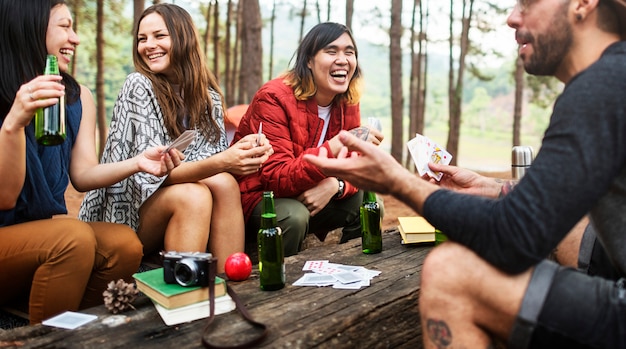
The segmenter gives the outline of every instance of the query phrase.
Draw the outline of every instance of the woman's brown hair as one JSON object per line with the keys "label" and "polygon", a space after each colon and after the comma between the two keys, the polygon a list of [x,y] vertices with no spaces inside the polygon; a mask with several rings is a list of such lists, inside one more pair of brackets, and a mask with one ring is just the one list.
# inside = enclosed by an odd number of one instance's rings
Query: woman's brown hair
{"label": "woman's brown hair", "polygon": [[[211,142],[217,142],[220,137],[220,128],[212,115],[213,104],[209,91],[211,89],[218,93],[222,102],[224,98],[216,78],[206,65],[203,52],[200,47],[199,35],[191,17],[187,11],[174,4],[163,3],[151,6],[145,10],[135,25],[134,40],[133,62],[136,70],[150,79],[153,85],[154,92],[163,113],[165,127],[173,139],[182,133],[186,128],[183,124],[184,116],[189,115],[189,128],[197,127],[202,134]],[[168,81],[164,75],[152,72],[137,52],[139,23],[148,15],[156,12],[163,18],[171,39],[170,60],[171,68],[176,81],[172,82]],[[172,84],[180,85],[180,94],[176,92]],[[227,106],[223,105],[224,111]]]}

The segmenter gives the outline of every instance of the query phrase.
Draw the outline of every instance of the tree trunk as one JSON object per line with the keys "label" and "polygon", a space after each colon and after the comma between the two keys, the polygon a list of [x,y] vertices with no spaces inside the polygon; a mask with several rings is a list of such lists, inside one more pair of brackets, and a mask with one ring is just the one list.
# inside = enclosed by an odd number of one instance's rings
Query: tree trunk
{"label": "tree trunk", "polygon": [[352,23],[354,8],[354,0],[346,0],[346,20],[345,25],[352,30]]}
{"label": "tree trunk", "polygon": [[420,22],[420,30],[418,52],[419,62],[418,91],[417,110],[418,112],[416,118],[416,132],[422,134],[424,133],[425,121],[426,99],[428,68],[428,64],[427,43],[428,45],[427,29],[424,24],[425,19],[427,23],[429,16],[428,4],[426,9],[426,13],[424,13],[423,1],[420,1],[419,8],[420,14],[419,18]]}
{"label": "tree trunk", "polygon": [[275,30],[276,10],[276,0],[273,1],[273,2],[270,21],[270,40],[269,65],[268,80],[271,80],[273,77],[274,52],[274,44]]}
{"label": "tree trunk", "polygon": [[97,109],[96,116],[98,132],[98,157],[100,160],[108,132],[107,129],[105,100],[104,81],[104,36],[103,32],[104,22],[104,0],[97,0],[97,7],[96,16],[97,20],[96,29],[96,62],[97,66],[96,79],[96,100]]}
{"label": "tree trunk", "polygon": [[522,107],[523,100],[524,78],[524,68],[522,59],[518,57],[516,61],[515,78],[515,99],[514,103],[513,124],[513,146],[521,145],[521,129]]}
{"label": "tree trunk", "polygon": [[[428,15],[428,12],[424,13],[424,2],[419,0],[414,0],[412,27],[411,51],[412,62],[410,87],[411,86],[409,107],[410,121],[408,139],[412,139],[417,133],[424,134],[424,119],[426,104],[426,91],[427,59],[426,49],[427,37],[424,22]],[[405,166],[412,171],[416,170],[409,152],[407,152],[405,158]],[[415,34],[415,16],[416,6],[419,6],[419,15],[417,18],[419,25],[417,36]],[[418,51],[414,53],[415,41],[417,41]]]}
{"label": "tree trunk", "polygon": [[139,19],[145,8],[145,0],[133,0],[133,12],[134,10],[133,16],[134,20],[133,21],[133,25],[136,26]]}
{"label": "tree trunk", "polygon": [[243,95],[241,99],[245,103],[249,103],[255,93],[261,86],[263,81],[262,74],[262,25],[259,0],[244,0],[242,14],[242,52],[241,56],[240,91]]}
{"label": "tree trunk", "polygon": [[240,92],[241,78],[236,78],[239,77],[240,58],[239,54],[242,38],[243,25],[242,24],[242,14],[243,10],[242,1],[238,1],[236,9],[237,16],[236,17],[236,32],[234,48],[233,55],[233,68],[232,72],[233,92],[233,97],[237,102],[237,104],[243,104],[242,95],[244,95]]}
{"label": "tree trunk", "polygon": [[[74,28],[73,28],[76,33],[78,33],[79,22],[82,20],[82,16],[81,12],[83,9],[84,4],[83,6],[82,0],[77,0],[73,1],[72,11],[74,14],[74,22],[73,24]],[[71,67],[70,74],[73,76],[77,75],[76,74],[76,52],[75,53],[71,59]],[[78,48],[76,47],[75,47],[75,51]]]}
{"label": "tree trunk", "polygon": [[390,45],[390,67],[391,99],[392,128],[391,139],[391,154],[397,161],[401,162],[404,147],[402,134],[403,130],[403,99],[402,76],[402,56],[401,39],[403,30],[401,21],[402,13],[402,0],[392,0],[391,7]]}
{"label": "tree trunk", "polygon": [[331,4],[331,0],[328,0],[327,3],[327,16],[326,21],[330,21]]}
{"label": "tree trunk", "polygon": [[213,19],[213,69],[214,75],[219,83],[220,77],[219,56],[220,46],[219,27],[220,23],[219,16],[219,0],[215,0],[214,6]]}
{"label": "tree trunk", "polygon": [[[450,5],[450,57],[449,90],[449,131],[446,149],[449,153],[454,154],[450,165],[456,165],[458,160],[462,106],[463,85],[464,73],[466,66],[465,58],[469,48],[469,32],[473,8],[473,0],[463,0],[462,13],[462,31],[460,37],[460,50],[457,64],[456,79],[455,78],[453,54],[454,40],[453,26],[454,18],[453,14],[454,0],[451,0]],[[469,9],[467,10],[469,2]]]}
{"label": "tree trunk", "polygon": [[203,42],[204,48],[203,52],[205,57],[208,59],[209,44],[210,32],[211,16],[211,12],[213,4],[214,3],[210,2],[207,7],[205,15],[205,22],[206,20],[205,31],[203,37]]}
{"label": "tree trunk", "polygon": [[303,5],[301,13],[300,34],[298,43],[299,42],[301,42],[303,38],[304,34],[305,18],[306,20],[307,10],[307,0],[303,0]]}
{"label": "tree trunk", "polygon": [[[411,34],[410,39],[410,51],[411,65],[409,89],[409,116],[408,139],[415,137],[417,126],[417,113],[419,86],[418,88],[419,74],[419,58],[415,52],[416,30],[416,9],[421,0],[414,0],[411,16],[411,25],[410,30]],[[415,169],[412,165],[412,159],[409,152],[405,152],[403,161],[405,167],[410,170]]]}
{"label": "tree trunk", "polygon": [[227,7],[227,11],[225,29],[226,30],[225,37],[225,47],[224,54],[225,66],[224,77],[225,95],[226,105],[232,106],[234,102],[233,82],[231,70],[231,58],[232,60],[231,51],[234,48],[231,44],[232,9],[232,0],[228,0]]}
{"label": "tree trunk", "polygon": [[448,140],[446,145],[447,151],[454,155],[452,162],[456,163],[456,159],[458,155],[458,151],[455,152],[452,146],[456,145],[458,149],[458,138],[452,139],[456,135],[458,135],[458,130],[452,128],[454,124],[453,119],[457,113],[455,109],[457,108],[457,102],[455,101],[456,95],[456,91],[454,83],[455,80],[454,59],[453,51],[454,47],[454,33],[453,29],[454,17],[454,0],[450,0],[449,32],[449,63],[448,86],[448,96],[449,118]]}
{"label": "tree trunk", "polygon": [[317,22],[320,23],[321,23],[321,7],[319,1],[321,0],[316,0],[316,4]]}

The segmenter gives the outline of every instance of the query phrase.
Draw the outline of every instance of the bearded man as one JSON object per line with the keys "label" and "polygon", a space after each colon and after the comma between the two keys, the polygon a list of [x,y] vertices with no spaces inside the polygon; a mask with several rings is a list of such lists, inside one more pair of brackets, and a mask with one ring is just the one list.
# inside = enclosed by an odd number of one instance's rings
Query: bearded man
{"label": "bearded man", "polygon": [[[519,0],[506,23],[515,30],[520,56],[528,74],[555,76],[566,85],[556,102],[541,147],[530,169],[514,188],[450,167],[434,165],[430,169],[444,172],[444,180],[456,182],[459,187],[483,187],[482,196],[444,189],[407,171],[388,154],[345,133],[339,135],[344,148],[337,158],[309,155],[304,158],[317,166],[326,174],[344,178],[360,188],[393,195],[420,213],[432,224],[446,233],[450,241],[435,248],[428,255],[423,265],[419,303],[425,348],[487,348],[498,342],[507,342],[509,348],[626,348],[626,134],[626,41],[626,0]],[[588,214],[598,237],[591,256],[595,276],[574,268],[561,266],[545,258],[581,218]]]}

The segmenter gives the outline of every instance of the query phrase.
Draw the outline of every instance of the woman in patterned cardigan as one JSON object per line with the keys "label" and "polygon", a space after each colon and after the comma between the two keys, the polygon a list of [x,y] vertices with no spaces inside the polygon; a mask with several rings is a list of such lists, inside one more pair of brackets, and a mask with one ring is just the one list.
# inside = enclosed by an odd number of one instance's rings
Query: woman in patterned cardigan
{"label": "woman in patterned cardigan", "polygon": [[231,254],[244,249],[244,223],[238,184],[232,174],[249,174],[257,171],[272,152],[271,146],[263,139],[256,148],[257,135],[249,135],[229,148],[226,140],[223,99],[218,83],[205,64],[198,33],[189,14],[184,9],[172,4],[158,4],[145,9],[135,29],[133,60],[137,71],[128,76],[116,102],[102,161],[107,162],[130,157],[155,144],[168,144],[186,130],[197,130],[195,138],[184,151],[185,161],[165,179],[145,174],[138,174],[107,188],[88,193],[81,206],[80,217],[86,220],[101,220],[126,223],[135,229],[144,246],[144,255],[149,256],[163,250],[211,252],[218,260],[218,272],[223,272],[225,259]]}

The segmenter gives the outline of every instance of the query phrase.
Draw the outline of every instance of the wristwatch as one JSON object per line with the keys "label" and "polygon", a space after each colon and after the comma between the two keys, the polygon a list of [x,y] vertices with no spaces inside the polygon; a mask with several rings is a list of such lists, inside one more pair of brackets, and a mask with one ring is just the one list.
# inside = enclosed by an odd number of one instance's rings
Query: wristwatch
{"label": "wristwatch", "polygon": [[338,182],[338,190],[335,196],[335,199],[341,198],[343,196],[345,189],[345,182],[341,179],[337,178]]}

